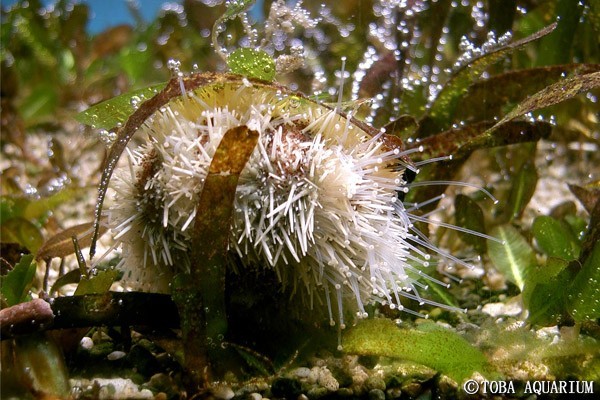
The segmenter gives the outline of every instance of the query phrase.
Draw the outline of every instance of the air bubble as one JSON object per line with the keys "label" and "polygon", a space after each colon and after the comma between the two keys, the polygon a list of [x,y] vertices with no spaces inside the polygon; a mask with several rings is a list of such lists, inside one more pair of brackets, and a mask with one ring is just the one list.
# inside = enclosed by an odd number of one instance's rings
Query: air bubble
{"label": "air bubble", "polygon": [[140,104],[141,104],[142,100],[139,96],[135,95],[137,96],[132,96],[130,100],[130,105],[136,110],[138,109]]}

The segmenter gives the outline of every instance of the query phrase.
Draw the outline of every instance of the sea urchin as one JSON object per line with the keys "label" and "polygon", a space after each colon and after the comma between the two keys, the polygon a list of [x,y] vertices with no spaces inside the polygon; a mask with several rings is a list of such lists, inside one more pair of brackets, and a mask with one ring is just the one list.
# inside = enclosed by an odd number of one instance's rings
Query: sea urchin
{"label": "sea urchin", "polygon": [[413,228],[411,217],[397,195],[407,191],[404,172],[412,167],[398,139],[376,130],[335,109],[317,103],[277,85],[234,75],[193,74],[183,79],[175,80],[160,94],[130,119],[137,141],[131,142],[121,163],[108,168],[105,179],[115,172],[109,186],[114,190],[114,200],[108,210],[109,224],[118,245],[122,246],[122,260],[119,266],[126,273],[124,278],[132,287],[166,292],[173,273],[190,269],[191,228],[210,163],[225,132],[240,125],[259,133],[258,143],[239,178],[229,240],[230,253],[238,255],[244,267],[273,269],[284,288],[311,306],[316,302],[327,308],[331,324],[344,325],[344,310],[349,306],[359,317],[366,316],[365,303],[378,302],[402,309],[401,298],[407,297],[423,303],[438,304],[421,298],[417,289],[426,286],[415,278],[423,275],[419,268],[428,265],[429,255],[421,249],[422,245],[430,246]]}

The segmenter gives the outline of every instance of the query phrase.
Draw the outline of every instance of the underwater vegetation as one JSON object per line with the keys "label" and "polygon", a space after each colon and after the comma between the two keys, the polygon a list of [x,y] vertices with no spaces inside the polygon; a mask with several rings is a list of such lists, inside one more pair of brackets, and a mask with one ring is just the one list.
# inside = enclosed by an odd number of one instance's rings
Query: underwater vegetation
{"label": "underwater vegetation", "polygon": [[[144,20],[136,3],[126,2],[136,24],[115,26],[93,36],[85,28],[91,16],[87,3],[60,1],[49,7],[35,0],[2,7],[1,46],[1,274],[2,395],[8,398],[308,398],[335,397],[382,399],[507,397],[529,398],[530,382],[579,382],[568,391],[537,391],[552,398],[600,392],[600,141],[598,96],[600,92],[600,1],[551,0],[424,0],[320,2],[186,0],[165,4],[154,21]],[[501,393],[484,382],[511,382]]]}

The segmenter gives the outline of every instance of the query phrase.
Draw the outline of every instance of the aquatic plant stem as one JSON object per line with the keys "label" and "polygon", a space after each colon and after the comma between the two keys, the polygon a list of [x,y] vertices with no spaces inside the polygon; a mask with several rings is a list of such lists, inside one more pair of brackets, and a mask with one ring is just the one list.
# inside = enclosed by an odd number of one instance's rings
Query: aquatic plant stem
{"label": "aquatic plant stem", "polygon": [[230,128],[224,135],[212,161],[198,202],[192,235],[191,266],[189,273],[180,273],[173,280],[173,299],[179,310],[185,352],[184,360],[189,379],[188,388],[193,391],[206,388],[212,380],[211,360],[215,360],[221,351],[219,343],[223,341],[227,328],[227,317],[225,307],[225,262],[228,249],[228,241],[233,211],[233,204],[239,176],[253,151],[259,138],[258,132],[252,131],[245,126]]}

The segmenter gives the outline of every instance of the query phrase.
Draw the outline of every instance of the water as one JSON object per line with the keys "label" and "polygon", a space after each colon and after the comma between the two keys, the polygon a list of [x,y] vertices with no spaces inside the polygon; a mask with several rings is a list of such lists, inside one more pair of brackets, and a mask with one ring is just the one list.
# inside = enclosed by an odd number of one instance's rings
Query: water
{"label": "water", "polygon": [[[88,31],[92,34],[97,34],[109,28],[122,24],[134,25],[136,21],[134,17],[129,10],[127,4],[127,0],[88,0],[83,3],[88,4],[92,12],[92,18],[88,26]],[[136,4],[139,12],[145,21],[151,21],[156,18],[163,6],[165,0],[143,0],[139,2],[134,0],[131,4]],[[2,0],[2,7],[9,7],[19,2],[19,0]],[[41,3],[51,9],[56,2],[55,0],[41,0]],[[173,0],[172,3],[176,4],[180,4],[182,0]]]}

